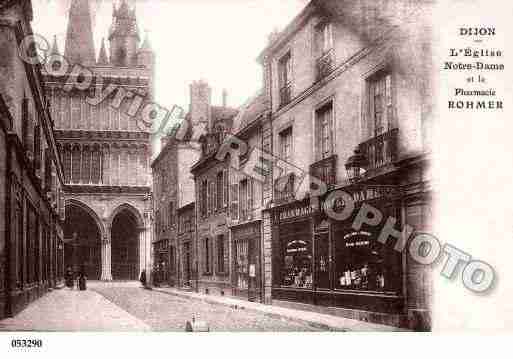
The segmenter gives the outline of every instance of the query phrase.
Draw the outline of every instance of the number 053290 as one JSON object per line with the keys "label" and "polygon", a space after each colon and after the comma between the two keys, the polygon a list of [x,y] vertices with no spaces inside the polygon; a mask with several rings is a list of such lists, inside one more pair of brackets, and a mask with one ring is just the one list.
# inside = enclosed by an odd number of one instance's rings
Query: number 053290
{"label": "number 053290", "polygon": [[41,339],[12,339],[11,343],[11,347],[14,348],[40,348],[44,345]]}

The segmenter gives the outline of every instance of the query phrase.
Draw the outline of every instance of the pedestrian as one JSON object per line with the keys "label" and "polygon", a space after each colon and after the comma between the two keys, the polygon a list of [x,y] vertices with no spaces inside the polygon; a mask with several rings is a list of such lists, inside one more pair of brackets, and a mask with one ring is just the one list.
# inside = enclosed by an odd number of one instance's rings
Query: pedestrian
{"label": "pedestrian", "polygon": [[74,285],[74,278],[72,269],[69,266],[66,271],[65,278],[65,282],[67,287],[71,289],[73,289]]}
{"label": "pedestrian", "polygon": [[143,269],[140,275],[140,281],[143,287],[146,287],[146,283],[147,279],[146,277],[146,273],[145,269]]}
{"label": "pedestrian", "polygon": [[87,288],[87,283],[86,285],[87,278],[84,272],[85,271],[81,271],[79,275],[78,282],[79,290],[81,291],[85,291]]}
{"label": "pedestrian", "polygon": [[157,267],[153,268],[152,273],[153,286],[158,287],[159,287],[160,283],[159,272],[157,268],[155,268]]}
{"label": "pedestrian", "polygon": [[78,289],[81,290],[86,290],[87,288],[87,278],[85,274],[85,269],[83,266],[78,276]]}

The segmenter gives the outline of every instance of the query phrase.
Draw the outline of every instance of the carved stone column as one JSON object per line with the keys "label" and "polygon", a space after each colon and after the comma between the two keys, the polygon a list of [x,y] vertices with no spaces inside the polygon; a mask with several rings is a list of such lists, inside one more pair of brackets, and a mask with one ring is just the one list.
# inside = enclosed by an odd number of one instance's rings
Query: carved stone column
{"label": "carved stone column", "polygon": [[139,274],[144,268],[148,276],[151,271],[150,248],[149,243],[151,239],[149,234],[150,232],[149,228],[145,227],[138,228],[139,236]]}
{"label": "carved stone column", "polygon": [[107,228],[107,233],[102,240],[101,254],[102,264],[101,262],[102,267],[101,280],[104,281],[112,281],[111,266],[111,234],[110,228]]}

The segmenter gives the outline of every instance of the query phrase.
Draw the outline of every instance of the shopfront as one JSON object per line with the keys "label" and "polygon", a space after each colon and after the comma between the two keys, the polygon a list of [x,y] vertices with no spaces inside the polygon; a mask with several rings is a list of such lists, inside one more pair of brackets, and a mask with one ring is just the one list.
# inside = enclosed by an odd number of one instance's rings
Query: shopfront
{"label": "shopfront", "polygon": [[[343,221],[338,221],[328,217],[323,210],[313,210],[307,200],[276,208],[272,214],[273,252],[273,280],[272,297],[279,300],[296,301],[323,306],[382,313],[399,313],[403,307],[402,288],[402,258],[400,253],[393,250],[393,243],[384,245],[377,241],[382,224],[374,227],[364,225],[358,230],[353,229],[353,221],[362,203],[357,204],[352,216]],[[382,212],[385,219],[390,215],[400,219],[396,203],[390,202],[382,203],[372,202],[371,204]]]}
{"label": "shopfront", "polygon": [[168,282],[169,274],[169,239],[165,239],[158,242],[154,243],[154,249],[155,267],[157,279],[158,282],[163,284]]}
{"label": "shopfront", "polygon": [[232,273],[233,295],[241,297],[253,301],[260,301],[262,297],[261,267],[260,244],[260,221],[254,222],[234,227],[232,227],[233,253],[233,268]]}

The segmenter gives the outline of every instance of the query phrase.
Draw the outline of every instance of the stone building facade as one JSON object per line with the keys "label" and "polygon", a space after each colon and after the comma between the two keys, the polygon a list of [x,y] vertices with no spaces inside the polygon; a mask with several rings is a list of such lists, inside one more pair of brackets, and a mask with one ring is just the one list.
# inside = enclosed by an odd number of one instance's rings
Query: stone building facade
{"label": "stone building facade", "polygon": [[[173,132],[161,138],[161,150],[152,162],[153,192],[154,229],[153,252],[153,261],[159,276],[158,281],[174,286],[183,284],[181,261],[183,256],[181,250],[184,244],[178,240],[178,235],[190,232],[190,227],[185,228],[179,226],[178,210],[188,206],[194,202],[194,180],[188,169],[199,159],[199,145],[190,138],[191,131],[186,131],[186,137],[181,141],[177,140],[175,136],[179,128],[174,127]],[[192,264],[188,264],[190,270]]]}
{"label": "stone building facade", "polygon": [[200,292],[224,295],[232,293],[232,285],[230,276],[232,263],[232,248],[230,240],[230,219],[229,214],[230,208],[229,195],[230,171],[230,159],[217,160],[216,155],[225,138],[233,128],[233,122],[238,112],[237,110],[227,107],[225,102],[221,107],[211,105],[211,89],[207,83],[201,81],[191,84],[191,99],[189,115],[193,124],[204,124],[205,130],[200,139],[201,153],[199,160],[192,166],[190,170],[194,177],[195,187],[196,235],[195,242],[197,288]]}
{"label": "stone building facade", "polygon": [[30,47],[23,46],[25,38],[31,34],[32,6],[30,0],[7,1],[0,4],[0,51],[2,55],[0,61],[0,318],[15,315],[33,301],[61,283],[63,278],[63,242],[64,198],[63,194],[64,176],[54,132],[54,125],[42,78],[41,66],[28,63],[23,58],[31,58],[35,55]]}
{"label": "stone building facade", "polygon": [[239,157],[232,156],[230,166],[230,189],[229,193],[230,213],[230,241],[232,249],[230,272],[233,295],[254,301],[264,301],[264,275],[263,260],[264,256],[261,238],[262,230],[262,215],[264,208],[263,188],[270,184],[266,175],[262,173],[255,175],[255,167],[258,167],[263,148],[264,138],[271,135],[269,131],[264,132],[264,125],[269,119],[269,107],[270,103],[264,92],[258,94],[241,107],[234,121],[232,133],[249,147],[245,153],[240,153]]}
{"label": "stone building facade", "polygon": [[[265,187],[263,196],[267,207],[263,215],[263,235],[265,298],[267,303],[295,305],[358,319],[417,329],[430,329],[431,284],[427,269],[417,264],[403,252],[393,251],[395,241],[408,241],[411,233],[403,231],[398,240],[390,239],[385,246],[376,241],[388,217],[395,218],[396,235],[409,224],[419,233],[430,229],[430,182],[428,162],[429,136],[427,123],[431,122],[430,65],[427,55],[430,32],[424,21],[428,7],[415,3],[415,10],[409,2],[395,1],[389,3],[362,1],[351,4],[327,0],[311,2],[282,32],[275,34],[259,58],[264,65],[265,91],[270,100],[271,120],[262,126],[273,133],[263,145],[288,165],[273,167],[273,186]],[[364,225],[356,230],[352,226],[356,213],[370,205],[384,217],[378,226]],[[354,201],[355,213],[344,219],[327,214],[343,210],[347,201],[330,202],[331,194],[337,191],[348,193]]]}
{"label": "stone building facade", "polygon": [[[152,102],[153,90],[154,56],[147,38],[141,43],[137,23],[137,13],[124,0],[113,11],[113,20],[108,36],[110,54],[103,39],[97,58],[93,38],[90,2],[86,0],[72,0],[70,8],[64,57],[72,69],[76,65],[86,66],[91,72],[85,80],[90,81],[91,86],[79,86],[82,75],[74,73],[61,74],[58,70],[46,68],[45,85],[51,104],[51,113],[55,123],[57,141],[63,164],[66,183],[66,210],[68,214],[64,228],[66,265],[77,270],[84,267],[89,278],[105,280],[137,279],[142,270],[151,266],[151,182],[150,171],[151,141],[148,128],[136,120],[141,116],[141,103]],[[114,89],[105,99],[96,101],[107,88]],[[54,40],[51,56],[59,56],[58,44]]]}

